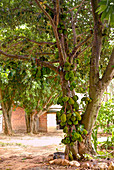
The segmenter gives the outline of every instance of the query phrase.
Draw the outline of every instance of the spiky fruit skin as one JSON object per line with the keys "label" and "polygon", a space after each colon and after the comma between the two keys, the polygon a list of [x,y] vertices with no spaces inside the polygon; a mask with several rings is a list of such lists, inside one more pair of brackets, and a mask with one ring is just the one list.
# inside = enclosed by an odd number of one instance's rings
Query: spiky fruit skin
{"label": "spiky fruit skin", "polygon": [[76,125],[78,124],[78,121],[74,121],[73,124]]}
{"label": "spiky fruit skin", "polygon": [[73,99],[71,98],[70,97],[68,101],[69,103],[69,104],[73,105],[75,103]]}
{"label": "spiky fruit skin", "polygon": [[66,96],[64,97],[63,97],[62,101],[65,102],[67,102],[69,99],[70,98]]}
{"label": "spiky fruit skin", "polygon": [[73,157],[71,153],[69,153],[69,160],[72,161],[73,159]]}
{"label": "spiky fruit skin", "polygon": [[61,122],[60,124],[63,128],[66,124],[65,122]]}
{"label": "spiky fruit skin", "polygon": [[74,106],[75,110],[78,110],[79,109],[79,105],[76,101],[73,106]]}
{"label": "spiky fruit skin", "polygon": [[68,125],[72,125],[72,121],[68,120],[67,123]]}
{"label": "spiky fruit skin", "polygon": [[76,113],[77,120],[80,121],[81,120],[81,116],[78,112],[74,112]]}
{"label": "spiky fruit skin", "polygon": [[73,122],[77,119],[76,118],[75,116],[72,116],[71,119]]}
{"label": "spiky fruit skin", "polygon": [[83,132],[84,135],[87,135],[88,131],[87,133],[86,129],[84,129]]}
{"label": "spiky fruit skin", "polygon": [[71,114],[73,113],[68,113],[66,116],[68,121],[71,117],[73,115]]}
{"label": "spiky fruit skin", "polygon": [[68,71],[65,75],[65,80],[67,80],[68,81],[70,77],[69,78],[69,73]]}
{"label": "spiky fruit skin", "polygon": [[64,122],[62,123],[66,122],[66,114],[62,114],[61,117],[61,122]]}
{"label": "spiky fruit skin", "polygon": [[64,133],[68,133],[68,127],[66,125],[63,130]]}
{"label": "spiky fruit skin", "polygon": [[73,95],[73,100],[76,101],[79,99],[77,95],[75,95],[74,97]]}
{"label": "spiky fruit skin", "polygon": [[61,142],[65,144],[70,144],[70,142],[71,142],[69,137],[65,137],[64,140],[63,138]]}

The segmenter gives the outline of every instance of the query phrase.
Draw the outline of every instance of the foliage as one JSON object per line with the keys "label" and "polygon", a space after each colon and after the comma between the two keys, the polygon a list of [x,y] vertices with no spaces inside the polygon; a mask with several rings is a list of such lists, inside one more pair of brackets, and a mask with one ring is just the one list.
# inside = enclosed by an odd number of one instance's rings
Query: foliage
{"label": "foliage", "polygon": [[[101,22],[101,16],[96,11],[98,4],[98,0],[84,1],[79,0],[75,1],[73,0],[69,1],[61,0],[54,1],[47,0],[42,1],[38,0],[30,1],[22,0],[24,1],[8,1],[2,0],[1,7],[2,11],[2,15],[1,44],[1,50],[2,58],[4,56],[17,59],[28,60],[28,62],[34,61],[37,62],[37,66],[40,74],[40,68],[48,68],[47,67],[55,72],[60,76],[60,81],[62,92],[58,100],[58,104],[62,105],[62,109],[58,114],[58,118],[61,122],[61,126],[63,127],[66,134],[62,142],[70,148],[75,144],[73,143],[77,141],[81,142],[87,133],[82,124],[86,125],[86,129],[90,132],[94,121],[93,117],[96,117],[102,95],[101,92],[101,88],[105,89],[105,87],[112,78],[112,76],[106,81],[112,73],[112,59],[113,55],[112,46],[110,43],[111,37],[111,27]],[[83,115],[80,114],[79,109],[79,105],[77,101],[78,96],[75,96],[75,91],[83,93],[89,92],[89,99],[85,98],[82,102],[87,106]],[[31,93],[32,95],[36,93]]]}
{"label": "foliage", "polygon": [[97,134],[98,136],[98,131],[99,129],[102,130],[102,133],[111,134],[112,134],[111,139],[111,142],[109,137],[107,137],[107,141],[103,142],[102,143],[103,146],[104,144],[107,149],[110,144],[111,144],[112,147],[114,140],[114,117],[113,113],[114,107],[114,103],[113,105],[111,98],[109,101],[104,103],[105,102],[103,102],[99,111],[99,113],[97,119],[95,123],[95,125],[93,129],[92,136],[95,149],[97,152],[97,147],[99,142],[98,141]]}
{"label": "foliage", "polygon": [[111,0],[101,0],[99,3],[99,8],[95,11],[99,13],[97,14],[101,14],[101,21],[106,20],[107,20],[109,24],[113,27],[114,27],[114,2]]}

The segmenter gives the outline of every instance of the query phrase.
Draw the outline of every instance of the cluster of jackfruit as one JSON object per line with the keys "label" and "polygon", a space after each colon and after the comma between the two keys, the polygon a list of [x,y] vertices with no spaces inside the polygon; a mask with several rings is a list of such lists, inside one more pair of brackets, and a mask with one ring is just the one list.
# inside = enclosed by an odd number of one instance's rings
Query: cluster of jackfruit
{"label": "cluster of jackfruit", "polygon": [[74,64],[68,63],[70,62],[65,62],[64,66],[64,70],[67,71],[73,70],[74,68]]}
{"label": "cluster of jackfruit", "polygon": [[70,144],[71,142],[71,140],[69,136],[67,136],[63,139],[62,140],[61,142],[64,144]]}
{"label": "cluster of jackfruit", "polygon": [[65,79],[65,80],[69,81],[68,80],[72,83],[70,86],[70,90],[73,90],[76,86],[75,82],[73,82],[75,79],[75,72],[73,71],[74,65],[68,62],[65,62],[64,67],[65,72],[66,70]]}
{"label": "cluster of jackfruit", "polygon": [[75,80],[75,76],[74,71],[70,71],[66,72],[65,76],[65,80],[67,80],[71,81],[71,82]]}
{"label": "cluster of jackfruit", "polygon": [[61,122],[61,126],[64,126],[65,130],[64,128],[64,133],[67,133],[68,129],[67,130],[67,126],[65,126],[66,124],[71,126],[72,125],[76,125],[79,123],[77,122],[81,120],[81,115],[77,112],[70,113],[68,112],[67,114],[63,113],[64,114],[59,113],[57,113],[61,115],[59,115]]}
{"label": "cluster of jackfruit", "polygon": [[77,141],[81,142],[83,139],[80,133],[75,131],[73,132],[72,133],[71,141],[73,142]]}
{"label": "cluster of jackfruit", "polygon": [[89,97],[83,97],[81,100],[81,101],[86,103],[87,104],[92,101]]}
{"label": "cluster of jackfruit", "polygon": [[72,161],[73,160],[73,156],[71,151],[69,154],[69,160]]}
{"label": "cluster of jackfruit", "polygon": [[79,104],[77,103],[78,97],[76,94],[75,96],[71,97],[66,96],[62,97],[59,97],[57,103],[58,105],[59,103],[62,107],[64,104],[64,102],[68,102],[70,105],[74,105],[75,110],[78,110],[79,108]]}

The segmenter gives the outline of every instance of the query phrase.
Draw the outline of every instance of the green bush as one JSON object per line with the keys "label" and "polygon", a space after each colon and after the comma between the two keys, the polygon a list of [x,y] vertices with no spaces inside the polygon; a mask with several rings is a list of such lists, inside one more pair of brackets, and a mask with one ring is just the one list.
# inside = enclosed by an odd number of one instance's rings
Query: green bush
{"label": "green bush", "polygon": [[101,105],[101,107],[99,111],[97,119],[95,123],[95,125],[92,132],[93,143],[96,151],[97,151],[98,141],[97,136],[99,127],[102,131],[102,133],[111,134],[111,138],[107,137],[107,141],[101,143],[104,144],[105,142],[105,148],[109,148],[108,145],[111,145],[111,142],[113,146],[113,142],[112,142],[114,139],[114,105],[111,99],[110,100],[104,103],[104,101]]}

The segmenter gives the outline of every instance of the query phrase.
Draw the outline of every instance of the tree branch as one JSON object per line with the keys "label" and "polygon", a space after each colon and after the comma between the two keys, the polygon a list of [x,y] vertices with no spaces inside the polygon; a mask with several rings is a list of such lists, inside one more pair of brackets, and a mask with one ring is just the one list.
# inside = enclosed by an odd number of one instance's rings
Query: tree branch
{"label": "tree branch", "polygon": [[[68,10],[68,12],[70,12],[77,8],[79,8],[82,4],[82,3]],[[84,1],[86,0],[82,0]]]}
{"label": "tree branch", "polygon": [[58,26],[59,20],[59,0],[56,0],[56,26]]}
{"label": "tree branch", "polygon": [[40,4],[38,0],[35,0],[35,1],[38,6],[43,12],[45,15],[49,20],[52,26],[53,30],[56,40],[57,46],[61,55],[60,56],[63,61],[64,61],[64,56],[61,45],[57,31],[57,29],[52,18],[51,17],[46,11]]}
{"label": "tree branch", "polygon": [[[27,55],[23,56],[25,55],[20,55],[8,54],[4,52],[1,50],[0,49],[0,54],[1,54],[12,59],[13,58],[23,60],[28,60],[29,61],[33,58],[27,57],[30,55]],[[58,74],[60,74],[59,71],[58,67],[55,67],[52,63],[48,62],[39,60],[41,59],[34,58],[38,63],[49,68],[50,68]]]}
{"label": "tree branch", "polygon": [[75,25],[73,21],[73,14],[71,10],[72,20],[71,19],[72,26],[72,30],[74,37],[73,35],[74,38],[74,42],[73,43],[75,46],[76,42],[76,34]]}
{"label": "tree branch", "polygon": [[77,15],[81,9],[83,4],[85,3],[85,0],[83,0],[79,6],[79,8],[77,12],[76,13],[75,19],[74,19],[73,23],[75,23],[77,19]]}
{"label": "tree branch", "polygon": [[[40,45],[46,45],[44,44],[54,45],[56,43],[50,42],[38,42],[34,40],[32,40],[26,37],[22,36],[19,36],[10,41],[10,43],[15,40],[16,41],[18,39],[24,39],[26,42],[26,40],[34,43]],[[8,44],[9,44],[9,43],[8,42]]]}
{"label": "tree branch", "polygon": [[110,58],[109,62],[106,69],[100,82],[101,82],[103,88],[104,86],[104,89],[107,85],[108,87],[108,85],[114,76],[114,48],[113,48]]}
{"label": "tree branch", "polygon": [[72,52],[71,54],[70,52],[70,57],[71,59],[75,57],[77,50],[84,44],[92,37],[92,35],[88,35],[85,40],[84,40],[81,42],[75,47],[74,48]]}

